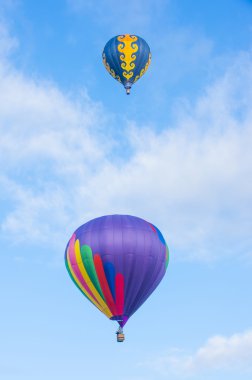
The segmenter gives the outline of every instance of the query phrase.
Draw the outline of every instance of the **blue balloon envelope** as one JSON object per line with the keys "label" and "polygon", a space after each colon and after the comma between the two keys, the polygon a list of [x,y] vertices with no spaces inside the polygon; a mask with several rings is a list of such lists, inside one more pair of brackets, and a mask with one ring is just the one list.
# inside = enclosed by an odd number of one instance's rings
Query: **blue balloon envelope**
{"label": "blue balloon envelope", "polygon": [[132,86],[138,79],[142,77],[147,70],[150,64],[151,58],[150,48],[144,39],[135,35],[125,34],[116,36],[110,39],[105,46],[102,56],[104,65],[107,70],[113,78],[120,82],[125,88],[127,94],[130,94],[130,90]]}

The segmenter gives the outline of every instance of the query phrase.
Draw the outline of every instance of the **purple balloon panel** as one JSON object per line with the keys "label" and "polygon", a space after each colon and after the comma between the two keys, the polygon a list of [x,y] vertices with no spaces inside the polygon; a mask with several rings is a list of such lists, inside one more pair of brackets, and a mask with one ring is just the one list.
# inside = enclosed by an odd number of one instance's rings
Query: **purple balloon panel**
{"label": "purple balloon panel", "polygon": [[132,315],[145,301],[155,289],[165,275],[169,257],[168,247],[160,231],[152,224],[138,217],[126,215],[109,215],[94,219],[84,224],[77,229],[67,245],[65,258],[68,271],[72,279],[85,296],[112,320],[117,320],[122,327]]}

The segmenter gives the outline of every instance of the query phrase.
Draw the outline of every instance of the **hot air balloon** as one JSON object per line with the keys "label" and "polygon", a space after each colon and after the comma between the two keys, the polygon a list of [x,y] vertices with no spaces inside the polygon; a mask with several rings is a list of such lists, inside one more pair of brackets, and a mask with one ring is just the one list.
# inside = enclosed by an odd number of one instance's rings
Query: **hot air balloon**
{"label": "hot air balloon", "polygon": [[130,94],[130,90],[132,86],[147,70],[150,64],[151,58],[150,48],[144,39],[135,35],[125,34],[123,35],[119,35],[114,37],[108,41],[104,48],[102,56],[105,67],[109,73],[125,87],[127,94]]}
{"label": "hot air balloon", "polygon": [[70,277],[85,297],[110,319],[118,322],[117,341],[121,343],[124,339],[123,328],[129,319],[151,294],[159,284],[165,274],[169,259],[168,247],[160,231],[152,224],[138,217],[126,215],[110,215],[96,218],[82,225],[74,232],[67,245],[65,252],[65,263]]}

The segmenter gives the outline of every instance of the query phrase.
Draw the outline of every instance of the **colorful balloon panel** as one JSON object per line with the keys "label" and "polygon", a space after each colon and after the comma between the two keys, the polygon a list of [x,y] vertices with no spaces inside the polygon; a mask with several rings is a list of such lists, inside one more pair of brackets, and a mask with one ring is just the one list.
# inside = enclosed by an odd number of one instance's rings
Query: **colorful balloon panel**
{"label": "colorful balloon panel", "polygon": [[165,274],[169,258],[168,248],[162,234],[155,226],[140,218],[127,215],[111,215],[97,218],[90,221],[78,228],[73,234],[66,247],[65,256],[66,267],[72,280],[84,295],[101,311],[112,320],[116,320],[123,327],[132,314],[138,309],[156,288]]}
{"label": "colorful balloon panel", "polygon": [[113,78],[119,81],[126,89],[127,94],[129,94],[131,86],[146,72],[150,64],[151,58],[150,48],[144,39],[135,35],[125,34],[116,36],[109,40],[105,46],[102,56],[104,65],[107,70]]}

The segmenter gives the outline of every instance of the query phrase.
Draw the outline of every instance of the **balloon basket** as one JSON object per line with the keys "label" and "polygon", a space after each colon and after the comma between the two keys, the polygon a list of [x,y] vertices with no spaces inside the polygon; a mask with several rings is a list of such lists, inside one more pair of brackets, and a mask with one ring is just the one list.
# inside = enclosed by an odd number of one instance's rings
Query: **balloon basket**
{"label": "balloon basket", "polygon": [[123,342],[125,339],[125,335],[122,333],[117,333],[117,342]]}

